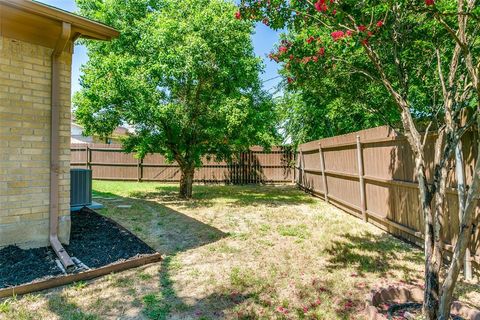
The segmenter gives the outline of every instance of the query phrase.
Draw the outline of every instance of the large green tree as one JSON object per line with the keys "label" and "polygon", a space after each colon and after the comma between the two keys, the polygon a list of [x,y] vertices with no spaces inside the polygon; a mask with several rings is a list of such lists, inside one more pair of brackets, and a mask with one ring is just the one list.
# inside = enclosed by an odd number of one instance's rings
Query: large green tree
{"label": "large green tree", "polygon": [[[334,73],[327,70],[317,77],[300,85],[286,84],[284,88],[284,94],[276,99],[276,104],[282,131],[295,145],[318,139],[340,135],[364,129],[371,128],[386,124],[395,127],[399,125],[399,115],[388,95],[379,84],[366,81],[362,76],[347,70],[339,71],[338,66]],[[289,76],[284,63],[282,72],[286,73],[285,78]],[[361,83],[362,85],[355,86],[350,83]],[[371,112],[378,109],[380,112]]]}
{"label": "large green tree", "polygon": [[[425,256],[425,291],[423,309],[426,319],[449,319],[453,292],[471,237],[473,225],[478,224],[480,217],[474,215],[480,186],[480,161],[477,161],[468,190],[462,178],[458,176],[459,210],[460,223],[459,236],[454,244],[453,255],[448,266],[444,266],[445,203],[446,183],[449,170],[448,163],[455,156],[457,167],[462,168],[460,141],[464,133],[474,125],[480,131],[480,42],[478,38],[480,7],[478,0],[310,0],[244,0],[237,16],[263,21],[275,28],[287,27],[295,32],[294,36],[303,35],[302,43],[296,38],[282,42],[272,57],[289,65],[288,83],[302,87],[320,69],[335,70],[338,65],[365,76],[365,80],[381,84],[389,96],[400,116],[403,131],[414,154],[419,191],[419,198],[425,223],[424,234]],[[428,178],[423,130],[436,132],[433,180]],[[480,151],[480,141],[476,141],[477,146]]]}
{"label": "large green tree", "polygon": [[147,153],[158,152],[181,166],[180,196],[187,198],[191,197],[195,168],[199,167],[205,157],[214,157],[218,160],[225,159],[253,144],[270,145],[275,139],[275,128],[273,104],[270,97],[262,91],[258,75],[262,70],[261,60],[255,56],[251,42],[252,22],[235,19],[234,14],[236,8],[232,3],[222,0],[169,0],[147,1],[134,0],[122,1],[82,1],[77,2],[83,15],[103,21],[119,29],[121,34],[119,39],[110,43],[87,43],[89,51],[89,62],[83,67],[82,90],[75,96],[76,116],[88,132],[108,134],[119,124],[126,123],[132,126],[136,132],[123,142],[126,150],[137,152],[141,158]]}

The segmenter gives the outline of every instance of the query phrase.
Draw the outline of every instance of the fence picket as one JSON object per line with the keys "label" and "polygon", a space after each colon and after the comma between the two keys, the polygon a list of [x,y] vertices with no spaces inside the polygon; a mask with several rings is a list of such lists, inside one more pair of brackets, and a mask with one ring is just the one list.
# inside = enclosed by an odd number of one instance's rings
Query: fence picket
{"label": "fence picket", "polygon": [[325,171],[325,161],[322,148],[321,143],[319,143],[319,154],[321,170],[323,185],[324,199],[327,203],[329,202],[328,195],[328,187],[326,175]]}
{"label": "fence picket", "polygon": [[362,145],[360,141],[360,136],[357,136],[356,139],[357,149],[358,171],[360,191],[361,206],[361,210],[363,218],[364,221],[368,221],[368,219],[366,203],[365,184],[364,179],[364,167],[362,149]]}

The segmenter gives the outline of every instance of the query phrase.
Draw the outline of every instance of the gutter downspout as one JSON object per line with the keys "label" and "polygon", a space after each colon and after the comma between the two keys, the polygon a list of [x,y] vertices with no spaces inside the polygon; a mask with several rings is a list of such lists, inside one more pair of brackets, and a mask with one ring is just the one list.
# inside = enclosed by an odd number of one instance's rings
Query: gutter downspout
{"label": "gutter downspout", "polygon": [[59,146],[60,137],[59,133],[60,125],[60,69],[61,65],[59,59],[70,39],[71,33],[71,23],[62,22],[62,29],[61,34],[52,53],[51,60],[52,65],[51,86],[51,148],[50,171],[50,219],[49,242],[63,265],[67,271],[74,267],[74,263],[58,239],[59,198],[59,181],[60,167]]}

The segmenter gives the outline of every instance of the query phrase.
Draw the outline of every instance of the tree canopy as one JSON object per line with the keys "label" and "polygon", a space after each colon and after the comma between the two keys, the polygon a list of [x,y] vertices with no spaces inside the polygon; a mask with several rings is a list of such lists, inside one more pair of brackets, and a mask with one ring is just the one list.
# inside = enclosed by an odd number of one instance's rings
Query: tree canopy
{"label": "tree canopy", "polygon": [[[326,70],[322,73],[301,85],[295,85],[289,84],[284,87],[284,95],[277,99],[277,107],[283,133],[290,138],[294,145],[322,138],[334,136],[387,124],[396,127],[399,122],[399,114],[394,106],[392,101],[381,85],[367,80],[361,75],[342,70],[341,66],[337,66],[335,72]],[[284,66],[282,72],[286,73],[287,71]],[[356,83],[360,85],[351,85]]]}
{"label": "tree canopy", "polygon": [[[418,1],[244,1],[238,17],[261,21],[275,29],[286,28],[286,33],[269,57],[280,64],[286,93],[294,93],[298,103],[294,108],[302,114],[313,114],[322,116],[307,118],[303,125],[298,113],[281,112],[287,126],[286,131],[291,133],[294,141],[302,141],[298,128],[302,131],[302,135],[309,140],[347,132],[342,129],[353,131],[387,123],[399,131],[403,130],[399,111],[391,94],[385,88],[374,64],[364,50],[365,45],[373,48],[385,73],[394,88],[408,101],[412,116],[423,130],[432,119],[435,127],[442,126],[442,91],[436,70],[436,49],[444,57],[443,62],[447,64],[454,45],[448,36],[448,32],[432,17],[435,8],[451,11],[455,4],[445,1],[434,6]],[[355,126],[349,126],[349,119],[340,113],[341,107],[355,120]],[[329,128],[325,126],[326,122],[336,123]],[[289,102],[288,98],[281,105]]]}
{"label": "tree canopy", "polygon": [[191,187],[195,168],[201,166],[204,157],[211,156],[220,159],[227,159],[233,154],[256,144],[268,146],[276,140],[274,106],[270,97],[262,90],[259,75],[263,67],[260,58],[255,56],[251,42],[252,22],[234,19],[235,5],[222,0],[150,1],[131,0],[127,1],[79,1],[79,6],[83,15],[103,21],[119,29],[121,34],[119,39],[110,43],[87,43],[90,59],[83,69],[84,74],[81,80],[82,89],[74,98],[77,119],[85,126],[86,132],[109,133],[119,124],[126,123],[133,127],[135,131],[124,143],[126,150],[137,152],[142,158],[146,153],[157,152],[164,154],[169,160],[178,162],[182,170],[181,196],[191,197]]}

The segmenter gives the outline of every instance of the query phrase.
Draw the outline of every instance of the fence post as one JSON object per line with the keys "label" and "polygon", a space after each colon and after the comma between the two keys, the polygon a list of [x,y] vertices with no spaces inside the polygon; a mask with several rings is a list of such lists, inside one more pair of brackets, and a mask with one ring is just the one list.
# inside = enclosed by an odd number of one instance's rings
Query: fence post
{"label": "fence post", "polygon": [[328,196],[328,190],[327,179],[325,173],[325,162],[323,152],[321,145],[321,143],[319,143],[319,152],[320,164],[321,168],[322,178],[324,189],[324,200],[328,203],[329,203]]}
{"label": "fence post", "polygon": [[[295,184],[296,182],[295,176],[297,175],[295,174],[296,168],[296,151],[289,151],[290,153],[288,158],[290,159],[289,166],[292,182],[292,184]],[[292,168],[292,156],[293,158],[293,171],[291,170]]]}
{"label": "fence post", "polygon": [[89,146],[87,143],[85,150],[86,154],[85,152],[85,168],[88,169],[89,167]]}
{"label": "fence post", "polygon": [[358,134],[356,137],[357,150],[358,170],[359,180],[360,190],[361,210],[361,211],[363,218],[364,221],[368,221],[368,218],[366,210],[366,196],[365,192],[364,171],[364,166],[363,159],[362,146],[360,141],[360,137]]}
{"label": "fence post", "polygon": [[298,159],[297,155],[298,153],[296,148],[294,151],[294,178],[295,184],[297,184],[298,186],[299,183],[297,175],[297,157]]}
{"label": "fence post", "polygon": [[247,183],[247,179],[246,174],[247,174],[246,165],[246,153],[244,152],[241,153],[242,165],[242,185],[245,185]]}
{"label": "fence post", "polygon": [[92,150],[89,146],[88,144],[87,146],[87,169],[93,170],[92,169],[92,164],[91,166],[92,156]]}
{"label": "fence post", "polygon": [[137,158],[137,182],[141,182],[143,178],[143,165],[142,167],[143,162],[143,158]]}
{"label": "fence post", "polygon": [[304,179],[303,156],[303,152],[301,147],[300,146],[299,161],[299,183],[305,190]]}

